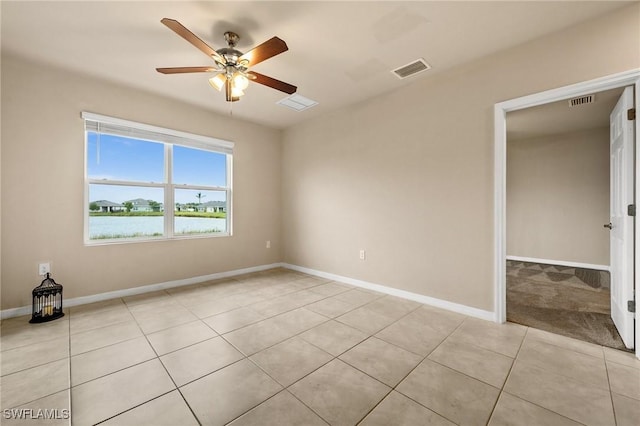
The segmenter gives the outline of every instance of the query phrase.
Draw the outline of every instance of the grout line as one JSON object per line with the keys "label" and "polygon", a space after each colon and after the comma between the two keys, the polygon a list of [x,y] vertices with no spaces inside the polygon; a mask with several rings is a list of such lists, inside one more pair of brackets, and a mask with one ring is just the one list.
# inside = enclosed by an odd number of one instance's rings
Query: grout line
{"label": "grout line", "polygon": [[[115,342],[107,344],[103,346],[98,347],[81,352],[75,354],[71,354],[71,348],[70,351],[70,356],[71,358],[92,352],[106,348],[112,346],[133,340],[143,336],[144,332],[143,334]],[[119,324],[123,324],[125,323],[121,323]]]}
{"label": "grout line", "polygon": [[125,413],[129,412],[137,408],[150,402],[160,398],[169,394],[172,392],[176,391],[176,389],[174,389],[167,392],[161,394],[148,400],[141,403],[125,410],[121,412],[119,412],[109,417],[99,421],[92,426],[94,426],[105,423],[106,422]]}
{"label": "grout line", "polygon": [[68,348],[67,346],[68,354],[68,390],[69,412],[68,425],[70,426],[72,425],[73,407],[73,401],[71,389],[71,376],[72,372],[71,351],[71,323],[72,313],[69,308],[68,317],[68,328],[69,326],[68,333]]}
{"label": "grout line", "polygon": [[58,357],[60,358],[52,359],[48,360],[35,365],[31,365],[2,375],[1,377],[3,378],[8,377],[14,374],[24,372],[33,368],[36,368],[44,366],[52,363],[61,361],[67,358],[70,358],[69,353],[68,351],[67,355]]}
{"label": "grout line", "polygon": [[512,373],[515,366],[516,362],[522,362],[517,359],[528,336],[528,334],[531,329],[532,328],[527,326],[525,334],[516,354],[516,355],[505,380],[500,390],[500,394],[492,411],[490,419],[492,417],[498,402],[502,396],[503,393],[514,397],[540,408],[565,418],[576,423],[583,424],[577,420],[570,418],[565,415],[531,401],[530,401],[512,393],[508,392],[504,389],[508,380]]}
{"label": "grout line", "polygon": [[[426,406],[405,394],[397,390],[398,386],[407,379],[407,377],[413,373],[424,361],[428,359],[429,355],[435,351],[444,341],[458,329],[460,328],[466,319],[466,314],[465,317],[452,332],[444,336],[440,342],[426,355],[416,354],[423,358],[397,383],[385,397],[385,398],[391,393],[394,391],[421,406],[441,417],[451,422],[456,423],[451,419],[450,419],[442,414],[437,412],[429,407]],[[367,415],[375,409],[384,399],[378,402]],[[362,421],[366,416],[359,420]],[[415,352],[407,351],[413,353]],[[428,361],[435,362],[430,360]]]}
{"label": "grout line", "polygon": [[[208,372],[204,374],[186,382],[179,386],[176,385],[176,389],[178,390],[199,380],[216,373],[224,369],[240,362],[248,358],[241,353],[242,357],[226,365],[222,366],[218,368],[213,371]],[[173,382],[173,379],[169,373],[168,373],[172,380]],[[164,363],[163,366],[164,368]],[[165,369],[166,371],[166,366]]]}
{"label": "grout line", "polygon": [[[313,286],[287,291],[286,293],[275,296],[268,297],[263,300],[244,305],[239,305],[224,311],[201,318],[197,315],[188,307],[184,305],[183,306],[199,319],[202,320],[233,311],[234,310],[242,308],[251,308],[253,306],[264,302],[273,301],[280,298],[284,298],[292,294],[308,290],[326,283],[321,283]],[[329,298],[330,296],[326,296],[322,298],[306,304],[271,315],[268,315],[261,320],[255,322],[259,322],[294,310],[313,303]],[[281,283],[270,283],[266,288],[268,288],[297,281],[305,278],[301,278],[295,279]],[[237,296],[248,293],[256,290],[249,290],[238,293],[222,296],[222,298]],[[254,309],[253,309],[257,314],[264,315]],[[249,324],[239,328],[243,328],[253,324]]]}
{"label": "grout line", "polygon": [[[381,331],[389,326],[394,324],[401,319],[408,315],[412,312],[420,308],[423,304],[419,304],[418,306],[404,314],[399,318],[395,320],[390,324],[382,329],[377,331],[373,334],[360,330],[347,324],[345,324],[337,320],[337,318],[329,318],[324,315],[315,312],[308,309],[307,310],[313,313],[321,316],[327,319],[325,321],[307,329],[293,335],[287,338],[262,349],[256,353],[257,353],[270,348],[291,338],[296,337],[314,328],[326,323],[330,321],[335,321],[343,325],[347,326],[367,335],[372,336],[377,333]],[[275,315],[264,319],[257,322],[260,322],[275,318],[282,315],[289,313],[298,309],[305,309],[306,306],[317,302],[318,301],[327,299],[334,296],[330,296],[323,299],[321,299]],[[378,297],[352,309],[352,310],[338,316],[339,317],[347,313],[360,308],[364,307],[369,304],[388,296],[383,294],[379,297]],[[222,337],[232,332],[230,332],[219,335]],[[255,354],[253,353],[245,356],[251,356]],[[248,325],[243,327],[237,330],[250,326]],[[224,340],[231,344],[227,339]],[[244,354],[240,349],[237,350]],[[351,349],[353,346],[347,349],[347,350]],[[254,323],[253,325],[258,323]],[[232,346],[236,346],[232,344]],[[319,348],[323,350],[325,349]]]}
{"label": "grout line", "polygon": [[[148,336],[142,329],[142,328],[133,314],[128,307],[130,312],[144,336],[147,343],[155,354],[158,361],[172,382],[175,388],[178,392],[190,411],[200,426],[202,426],[202,424],[198,418],[190,405],[180,390],[175,381],[162,361],[155,348],[149,340]],[[147,401],[142,404],[148,403],[150,401]]]}
{"label": "grout line", "polygon": [[356,346],[368,339],[368,338],[372,336],[365,337],[364,339],[358,341],[354,344],[343,351],[336,355],[330,353],[325,349],[312,342],[307,340],[300,335],[315,328],[333,321],[341,325],[346,326],[350,328],[366,335],[366,333],[347,325],[334,320],[335,319],[330,319],[322,323],[317,326],[313,327],[298,335],[293,337],[299,337],[307,343],[329,354],[335,358],[337,358],[346,352],[352,349]]}
{"label": "grout line", "polygon": [[421,355],[403,348],[376,336],[378,333],[395,324],[415,311],[421,308],[425,304],[419,304],[417,307],[408,312],[400,318],[382,329],[369,336],[365,341],[373,337],[381,340],[386,343],[421,357],[421,360],[400,379],[394,386],[390,386],[347,362],[343,361],[348,365],[356,369],[366,375],[382,383],[386,386],[391,388],[389,392],[362,417],[358,422],[359,424],[394,391],[411,400],[430,411],[447,420],[454,421],[450,419],[404,394],[398,391],[397,387],[412,373],[427,359],[429,355],[435,351],[446,339],[458,329],[460,328],[468,316],[464,315],[465,318],[448,334],[446,334],[438,344],[426,355]]}
{"label": "grout line", "polygon": [[[293,384],[284,389],[285,393],[286,392],[302,404],[314,414],[324,422],[328,425],[330,425],[330,422],[323,417],[312,408],[291,391],[289,389]],[[323,366],[326,365],[325,363]]]}
{"label": "grout line", "polygon": [[[74,357],[88,353],[133,340],[144,337],[151,349],[155,354],[157,356],[127,366],[92,379],[74,386],[71,386],[71,370],[72,366],[71,345],[71,321],[69,321],[69,404],[72,406],[71,389],[111,375],[145,363],[157,359],[164,369],[164,365],[160,360],[156,351],[149,341],[146,335],[135,317],[124,300],[125,299],[119,298],[123,303],[127,310],[131,315],[142,335],[107,345],[74,355]],[[178,389],[176,388],[136,405],[98,422],[97,424],[103,423],[110,419],[132,410]],[[72,422],[73,416],[73,410],[71,410],[71,415],[69,421]],[[175,386],[175,383],[167,371],[167,374]],[[112,325],[121,324],[128,321],[121,322],[123,323],[109,324]],[[94,329],[85,331],[93,331]]]}
{"label": "grout line", "polygon": [[[326,320],[311,327],[303,330],[275,343],[261,349],[260,350],[250,354],[246,354],[239,348],[226,338],[224,337],[232,332],[219,336],[224,338],[224,340],[235,348],[241,353],[248,358],[258,353],[271,348],[277,345],[300,335],[314,328],[326,323],[331,320],[319,314],[316,314],[321,316],[326,319]],[[278,316],[286,314],[292,312],[288,311],[270,318],[264,320],[274,319]],[[300,307],[296,309],[301,309]]]}
{"label": "grout line", "polygon": [[[45,395],[40,396],[34,399],[20,403],[14,407],[5,407],[8,408],[17,408],[24,405],[29,404],[33,402],[56,394],[61,392],[66,391],[70,392],[71,384],[70,345],[69,348],[69,356],[59,358],[54,360],[50,360],[41,364],[33,366],[19,370],[13,372],[2,376],[2,379],[12,375],[30,370],[30,369],[42,367],[50,364],[62,361],[66,358],[68,367],[67,383],[67,387],[63,389],[58,390]],[[24,345],[14,348],[7,350],[7,351],[20,348],[32,345],[30,344],[28,345]],[[71,398],[69,394],[69,404],[71,407]],[[69,346],[70,344],[70,336],[69,338]],[[44,342],[52,340],[56,339],[51,339]],[[41,341],[36,343],[42,343]]]}
{"label": "grout line", "polygon": [[[353,368],[356,368],[338,358],[339,356],[373,336],[373,335],[354,328],[345,324],[338,322],[343,325],[347,326],[368,336],[364,339],[359,341],[349,348],[344,351],[339,355],[335,356],[332,354],[312,343],[307,341],[302,337],[303,341],[330,355],[332,358],[303,376],[294,382],[287,386],[283,386],[280,382],[273,377],[255,361],[250,357],[256,354],[262,352],[293,338],[301,335],[312,329],[334,320],[335,319],[325,317],[324,315],[315,313],[328,319],[327,320],[308,329],[304,330],[277,343],[248,356],[243,353],[240,349],[225,339],[227,342],[243,354],[245,358],[255,365],[269,377],[281,386],[282,386],[284,391],[286,391],[299,401],[324,421],[328,423],[328,421],[299,398],[294,393],[289,390],[289,388],[331,362],[338,360]],[[373,299],[361,305],[354,307],[352,311],[380,299],[386,295]],[[420,303],[418,306],[405,314],[392,323],[393,324],[399,320],[422,306]],[[376,407],[387,395],[393,391],[392,387],[385,395],[372,409]],[[265,402],[264,401],[241,414],[238,418]],[[389,387],[389,386],[364,372],[362,373],[381,383],[385,386]],[[291,311],[288,311],[266,319],[274,318],[279,315],[284,314]],[[325,300],[336,295],[334,295],[319,300]],[[266,400],[268,400],[282,391],[280,391]],[[312,302],[302,306],[303,307],[316,302]],[[225,338],[222,334],[221,337]]]}
{"label": "grout line", "polygon": [[[137,319],[131,310],[129,305],[124,300],[124,298],[117,298],[132,316],[133,321],[129,320],[107,325],[108,326],[98,327],[82,331],[74,334],[77,335],[82,333],[93,332],[111,326],[125,323],[130,321],[135,323],[143,336],[136,336],[132,338],[110,344],[74,355],[71,352],[71,319],[73,315],[70,308],[66,314],[68,315],[67,326],[68,331],[67,346],[68,351],[67,360],[68,369],[67,382],[67,387],[64,389],[56,391],[46,395],[40,396],[37,398],[29,401],[21,402],[17,407],[42,399],[63,391],[67,391],[69,398],[69,403],[70,415],[69,422],[72,423],[72,418],[73,414],[72,407],[72,396],[71,392],[72,388],[71,381],[72,359],[75,355],[76,356],[91,352],[111,346],[129,341],[144,336],[147,342],[156,355],[155,357],[126,367],[92,379],[75,386],[78,386],[107,376],[141,364],[152,360],[157,359],[163,367],[174,384],[176,390],[180,390],[173,379],[166,369],[166,368],[159,358],[159,357],[153,346],[149,341],[146,333],[142,329]],[[17,372],[28,370],[28,369],[38,367],[63,360],[65,358],[59,358],[59,359],[46,362],[37,366],[33,366],[26,369],[16,371],[9,374],[19,373]],[[119,413],[114,416],[110,417],[111,418],[144,404],[159,397],[157,397],[131,408]],[[30,345],[31,344],[26,344],[9,349],[10,350],[22,348]],[[185,399],[185,402],[198,422],[200,423],[190,406]],[[205,326],[208,326],[202,319],[198,318],[197,319],[205,324]],[[87,312],[87,315],[93,315],[96,313]],[[142,303],[131,306],[138,306],[146,303]],[[116,310],[119,305],[115,305],[114,308]],[[184,395],[180,392],[180,393],[184,400]],[[100,422],[101,423],[109,419],[105,419]],[[173,391],[174,390],[164,393],[163,395]],[[168,293],[167,293],[171,297],[175,297]],[[103,303],[101,301],[95,303]],[[167,290],[161,290],[165,292]],[[108,312],[111,309],[107,309]],[[161,329],[156,331],[162,331]],[[41,343],[40,341],[35,343]],[[49,340],[54,340],[53,338]]]}
{"label": "grout line", "polygon": [[390,388],[389,389],[389,390],[378,402],[359,419],[356,423],[356,425],[358,425],[382,403],[390,394],[394,392],[395,388],[396,387],[390,387],[388,385],[384,385]]}
{"label": "grout line", "polygon": [[502,385],[499,389],[499,393],[495,403],[490,413],[489,418],[489,422],[493,416],[499,400],[504,392],[504,389],[512,373],[516,363],[518,357],[526,339],[530,328],[527,327],[521,341],[515,356],[512,362],[508,372]]}
{"label": "grout line", "polygon": [[[55,340],[59,340],[61,337],[53,335],[55,337],[46,337],[43,339],[28,343],[21,343],[14,347],[7,348],[1,348],[0,353],[4,354],[5,353],[15,350],[27,347],[35,344],[39,344],[49,342]],[[0,328],[0,338],[2,337],[6,338],[8,334],[16,334],[14,329],[14,333],[7,333],[8,330]],[[52,321],[48,323],[43,323],[37,324],[34,326],[38,326],[54,324]],[[22,323],[19,327],[25,327]],[[22,330],[17,331],[22,333]],[[67,319],[62,321],[68,321]],[[65,316],[69,314],[65,314]],[[33,326],[26,326],[31,327]]]}
{"label": "grout line", "polygon": [[[320,418],[328,424],[330,422],[323,417],[291,391],[289,390],[292,386],[314,373],[321,368],[338,359],[338,357],[333,355],[305,340],[302,341],[313,346],[330,356],[331,358],[296,380],[287,386],[285,386],[281,383],[259,364],[250,357],[254,355],[246,356],[246,359],[253,363],[258,368],[262,371],[269,377],[282,387],[282,390],[273,395],[266,400],[246,411],[234,419],[232,421],[242,416],[250,411],[283,391],[287,392]],[[269,349],[281,343],[299,336],[299,334],[291,337],[270,347],[255,353],[257,354],[261,352]],[[311,327],[313,328],[303,331],[301,334],[316,327]],[[232,345],[234,345],[230,342],[228,343]],[[235,349],[239,350],[241,349],[237,348]]]}
{"label": "grout line", "polygon": [[[543,338],[532,336],[528,336],[529,339],[537,342],[549,345],[562,350],[569,351],[594,358],[599,359],[606,360],[604,353],[604,348],[607,346],[600,345],[593,343],[554,333],[528,326],[522,325],[528,328],[532,328],[536,330],[545,332],[555,336],[557,336],[578,342],[580,344],[584,344],[593,345],[599,348],[603,352],[601,357],[595,356],[584,351],[570,348],[554,341],[546,340]],[[614,348],[610,348],[610,349],[618,350]]]}
{"label": "grout line", "polygon": [[225,422],[225,425],[229,425],[231,423],[256,408],[270,400],[282,392],[287,390],[284,387],[283,389],[275,393],[259,403],[258,404],[251,407],[237,416],[233,418],[227,422]]}
{"label": "grout line", "polygon": [[246,358],[275,382],[282,387],[282,390],[273,395],[266,400],[246,411],[236,418],[238,418],[242,416],[263,403],[282,392],[287,392],[304,405],[310,410],[324,421],[328,423],[322,416],[310,407],[303,401],[300,399],[292,392],[289,389],[292,385],[302,380],[324,366],[336,359],[333,355],[329,354],[332,358],[326,362],[314,369],[310,372],[301,377],[297,380],[285,387],[260,365],[255,361],[249,357]]}
{"label": "grout line", "polygon": [[73,314],[69,308],[69,334],[68,345],[67,349],[69,350],[69,376],[68,380],[69,388],[69,426],[73,425],[73,392],[71,392],[71,374],[73,366],[71,360],[71,319],[73,316]]}
{"label": "grout line", "polygon": [[[605,370],[607,377],[607,382],[609,386],[609,394],[611,402],[612,410],[615,424],[617,424],[616,408],[613,399],[613,392],[611,388],[611,379],[609,373],[609,367],[605,358],[604,362],[605,366]],[[603,357],[604,355],[604,349],[603,351]]]}
{"label": "grout line", "polygon": [[527,403],[558,416],[566,419],[571,422],[581,425],[587,426],[587,424],[581,422],[575,419],[568,417],[565,415],[552,410],[537,403],[530,401],[512,393],[503,390],[500,394],[499,400],[502,395],[506,394],[512,397],[520,400]]}

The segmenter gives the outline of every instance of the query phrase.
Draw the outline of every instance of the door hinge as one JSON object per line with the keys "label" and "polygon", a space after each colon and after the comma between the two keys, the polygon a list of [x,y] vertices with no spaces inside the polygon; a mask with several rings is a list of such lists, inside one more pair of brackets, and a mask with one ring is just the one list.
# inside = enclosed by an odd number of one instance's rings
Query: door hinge
{"label": "door hinge", "polygon": [[636,312],[636,305],[635,300],[630,300],[628,301],[628,305],[627,307],[629,312],[634,313]]}
{"label": "door hinge", "polygon": [[634,108],[630,108],[632,109],[628,109],[627,114],[627,116],[628,120],[632,121],[636,119],[636,109]]}
{"label": "door hinge", "polygon": [[636,216],[636,205],[634,204],[629,204],[628,207],[627,212],[628,216]]}

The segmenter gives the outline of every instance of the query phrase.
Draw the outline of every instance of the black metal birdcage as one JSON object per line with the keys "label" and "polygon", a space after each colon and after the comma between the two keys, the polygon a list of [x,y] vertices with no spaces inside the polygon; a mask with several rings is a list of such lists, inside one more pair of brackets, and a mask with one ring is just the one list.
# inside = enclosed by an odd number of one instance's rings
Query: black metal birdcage
{"label": "black metal birdcage", "polygon": [[62,299],[63,286],[57,283],[50,277],[50,273],[47,273],[45,278],[38,287],[34,288],[32,292],[33,297],[32,312],[32,319],[28,322],[33,323],[38,323],[50,321],[64,316],[62,304],[63,298]]}

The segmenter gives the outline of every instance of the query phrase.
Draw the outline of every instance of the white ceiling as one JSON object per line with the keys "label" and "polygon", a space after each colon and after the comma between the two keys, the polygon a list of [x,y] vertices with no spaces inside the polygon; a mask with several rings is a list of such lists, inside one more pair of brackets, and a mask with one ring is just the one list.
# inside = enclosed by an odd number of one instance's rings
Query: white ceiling
{"label": "white ceiling", "polygon": [[568,99],[525,109],[507,113],[507,138],[509,142],[588,130],[600,128],[609,127],[609,117],[624,89],[618,88],[595,93],[593,103],[570,107]]}
{"label": "white ceiling", "polygon": [[[626,5],[631,2],[603,1],[458,2],[386,1],[364,2],[293,1],[273,2],[260,1],[202,2],[183,1],[25,2],[1,1],[2,50],[40,62],[70,69],[194,104],[227,115],[232,105],[224,101],[224,95],[211,89],[207,82],[208,74],[161,75],[155,71],[156,67],[211,65],[213,61],[159,22],[164,17],[176,19],[216,49],[224,47],[223,33],[230,29],[242,36],[237,48],[246,51],[273,36],[278,36],[287,42],[290,50],[255,66],[256,71],[298,86],[298,93],[319,102],[318,106],[300,113],[274,104],[287,94],[253,83],[241,101],[233,104],[233,115],[281,129],[314,116],[388,92],[418,79],[426,78],[457,65],[530,40]],[[401,81],[389,71],[423,57],[433,69]]]}

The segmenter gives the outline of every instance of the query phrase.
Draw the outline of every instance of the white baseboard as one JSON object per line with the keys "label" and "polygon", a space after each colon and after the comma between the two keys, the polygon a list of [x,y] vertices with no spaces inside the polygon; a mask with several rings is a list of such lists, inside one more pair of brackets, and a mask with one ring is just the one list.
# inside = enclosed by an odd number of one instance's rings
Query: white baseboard
{"label": "white baseboard", "polygon": [[[495,321],[495,316],[493,312],[484,310],[390,287],[303,267],[285,263],[274,263],[264,265],[177,280],[120,290],[73,298],[64,300],[63,307],[70,307],[146,293],[161,290],[200,283],[217,279],[226,278],[281,267],[328,279],[379,292],[399,297],[481,319]],[[0,318],[2,319],[31,314],[31,306],[24,306],[0,311]]]}
{"label": "white baseboard", "polygon": [[[284,266],[280,263],[269,264],[229,271],[177,280],[114,291],[79,297],[63,300],[63,308],[70,307],[130,296],[161,290],[195,284],[208,281],[236,276],[275,268]],[[19,316],[31,314],[32,306],[24,306],[22,307],[7,309],[0,311],[0,319],[4,319]]]}
{"label": "white baseboard", "polygon": [[575,267],[579,268],[599,270],[606,271],[610,271],[610,266],[604,265],[584,263],[568,261],[534,258],[517,256],[513,256],[507,255],[506,258],[508,260],[520,261],[534,263],[538,263],[571,267]]}
{"label": "white baseboard", "polygon": [[291,264],[283,263],[281,266],[285,268],[328,279],[375,291],[411,300],[428,305],[444,309],[484,320],[495,321],[495,316],[494,312],[480,309],[464,305],[411,292],[377,284],[329,273]]}
{"label": "white baseboard", "polygon": [[31,310],[33,308],[30,306],[22,306],[24,307],[13,308],[7,309],[0,311],[0,319],[4,319],[21,316],[31,314]]}

